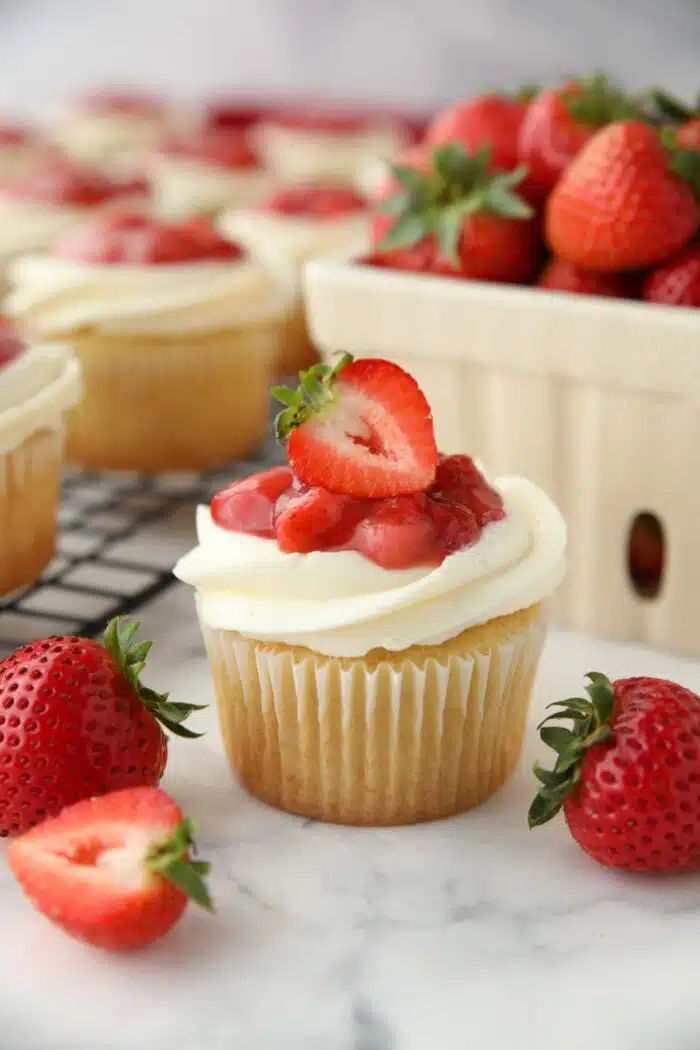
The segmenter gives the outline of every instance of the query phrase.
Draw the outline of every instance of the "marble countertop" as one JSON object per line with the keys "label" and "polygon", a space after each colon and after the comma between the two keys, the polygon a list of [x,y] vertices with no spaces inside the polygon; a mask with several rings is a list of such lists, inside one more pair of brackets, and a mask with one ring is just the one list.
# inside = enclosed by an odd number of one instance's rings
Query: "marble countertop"
{"label": "marble countertop", "polygon": [[[651,878],[614,875],[595,866],[571,843],[562,820],[528,833],[525,816],[533,787],[530,766],[537,749],[533,725],[546,701],[578,691],[586,670],[667,675],[700,690],[700,664],[558,631],[551,636],[543,661],[526,751],[519,771],[495,798],[478,810],[457,819],[410,828],[375,830],[331,827],[280,814],[249,798],[232,780],[220,746],[213,708],[199,717],[207,735],[195,742],[174,741],[164,785],[198,821],[201,853],[213,862],[212,887],[218,911],[214,918],[192,908],[169,937],[145,952],[125,958],[103,955],[68,939],[33,912],[0,862],[0,1017],[2,1050],[464,1050],[661,1050],[696,1050],[700,1037],[697,973],[700,966],[700,875]],[[149,636],[156,639],[149,679],[184,700],[207,702],[212,694],[188,590],[178,585],[140,614]]]}

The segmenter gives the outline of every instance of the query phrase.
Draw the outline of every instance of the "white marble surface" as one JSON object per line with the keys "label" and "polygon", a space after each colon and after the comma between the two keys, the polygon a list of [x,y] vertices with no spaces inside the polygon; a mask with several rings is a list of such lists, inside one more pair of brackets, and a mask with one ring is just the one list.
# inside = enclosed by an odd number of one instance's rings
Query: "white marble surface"
{"label": "white marble surface", "polygon": [[[520,771],[492,802],[462,818],[413,828],[374,830],[329,827],[276,813],[246,796],[231,780],[220,746],[212,709],[201,717],[207,736],[192,743],[175,742],[164,785],[198,821],[202,853],[212,860],[216,918],[190,909],[179,927],[156,947],[127,958],[105,956],[68,939],[32,911],[12,881],[0,856],[0,1045],[3,1050],[462,1050],[592,1050],[696,1050],[700,1031],[697,973],[700,966],[700,875],[665,878],[625,877],[599,869],[574,847],[561,821],[529,833],[524,820],[533,785],[529,770],[535,751],[534,720],[546,701],[576,691],[586,670],[667,675],[700,690],[700,664],[559,632],[551,637],[543,662],[526,752]],[[178,586],[141,614],[150,636],[158,639],[149,675],[156,685],[171,688],[178,698],[206,702],[212,695],[187,589]]]}

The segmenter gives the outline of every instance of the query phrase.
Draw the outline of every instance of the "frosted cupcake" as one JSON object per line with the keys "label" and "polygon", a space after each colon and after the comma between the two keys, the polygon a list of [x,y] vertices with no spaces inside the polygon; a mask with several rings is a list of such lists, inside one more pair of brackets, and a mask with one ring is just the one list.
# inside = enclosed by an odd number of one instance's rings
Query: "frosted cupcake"
{"label": "frosted cupcake", "polygon": [[6,288],[8,266],[17,258],[25,254],[46,250],[63,233],[91,221],[100,211],[127,203],[131,207],[144,206],[147,189],[142,181],[131,179],[113,179],[93,170],[77,166],[54,156],[48,157],[22,177],[0,185],[0,291]]}
{"label": "frosted cupcake", "polygon": [[66,155],[79,162],[93,165],[117,172],[134,170],[145,153],[155,147],[168,135],[184,130],[193,124],[193,114],[168,106],[162,100],[128,92],[97,92],[71,102],[60,114],[49,131],[50,137]]}
{"label": "frosted cupcake", "polygon": [[27,348],[2,318],[0,327],[0,595],[5,595],[17,588],[34,582],[51,560],[55,547],[65,413],[78,401],[81,391],[79,366],[68,349],[61,347]]}
{"label": "frosted cupcake", "polygon": [[378,157],[391,157],[408,142],[409,134],[405,123],[392,118],[378,115],[351,115],[343,113],[316,113],[310,110],[279,110],[268,114],[255,129],[255,135],[264,161],[281,181],[293,183],[313,181],[355,183],[372,159]]}
{"label": "frosted cupcake", "polygon": [[101,217],[95,224],[59,239],[51,253],[22,258],[12,270],[13,291],[6,300],[6,309],[29,339],[37,343],[69,341],[83,366],[86,397],[68,419],[68,455],[72,463],[93,468],[140,470],[146,472],[206,469],[248,453],[266,437],[268,417],[268,386],[292,299],[293,285],[286,272],[273,270],[219,236],[208,222],[160,223],[136,214],[124,213]]}
{"label": "frosted cupcake", "polygon": [[319,359],[309,337],[302,298],[301,277],[304,264],[314,258],[345,247],[364,250],[368,242],[369,216],[364,198],[350,188],[317,184],[288,188],[275,194],[254,208],[228,210],[220,217],[219,226],[224,235],[248,246],[261,255],[278,254],[288,261],[297,276],[298,286],[296,306],[285,334],[279,369],[280,375],[293,375]]}
{"label": "frosted cupcake", "polygon": [[49,154],[49,148],[33,130],[24,126],[12,124],[0,124],[0,183],[14,182],[26,177]]}
{"label": "frosted cupcake", "polygon": [[151,178],[156,210],[163,217],[178,219],[200,214],[213,215],[228,205],[245,206],[260,200],[271,191],[271,181],[250,141],[242,131],[234,129],[206,129],[192,136],[170,140],[148,160],[148,170]]}
{"label": "frosted cupcake", "polygon": [[545,635],[548,599],[563,578],[566,535],[564,521],[545,493],[524,478],[506,477],[489,483],[469,457],[438,455],[430,409],[415,381],[396,365],[379,359],[354,361],[346,354],[333,369],[316,365],[296,393],[277,391],[287,406],[276,422],[279,436],[288,439],[288,464],[234,484],[197,511],[198,546],[177,564],[175,574],[196,589],[198,612],[212,668],[225,746],[232,766],[250,792],[280,809],[326,821],[372,825],[410,823],[453,815],[484,801],[502,785],[518,762],[533,681]]}

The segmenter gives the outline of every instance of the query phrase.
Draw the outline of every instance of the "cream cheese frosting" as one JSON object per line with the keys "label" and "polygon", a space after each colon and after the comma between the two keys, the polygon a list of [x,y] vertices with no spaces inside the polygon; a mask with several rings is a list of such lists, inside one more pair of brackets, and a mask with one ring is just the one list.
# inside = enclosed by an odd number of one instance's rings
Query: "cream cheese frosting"
{"label": "cream cheese frosting", "polygon": [[358,253],[365,250],[369,242],[369,214],[365,211],[354,212],[334,218],[322,219],[252,210],[230,209],[221,216],[218,225],[222,234],[226,237],[247,245],[255,252],[275,251],[279,253],[299,267],[312,258],[343,248],[357,248]]}
{"label": "cream cheese frosting", "polygon": [[64,413],[80,400],[82,389],[79,363],[68,347],[47,345],[29,349],[0,370],[0,453],[8,452],[19,445],[34,432],[41,429],[61,429]]}
{"label": "cream cheese frosting", "polygon": [[291,128],[270,122],[259,125],[255,134],[261,154],[270,168],[284,179],[292,182],[319,179],[354,180],[373,157],[391,157],[406,144],[406,135],[398,125],[387,124],[352,133],[342,133]]}
{"label": "cream cheese frosting", "polygon": [[146,266],[85,264],[44,255],[19,258],[10,268],[10,280],[13,290],[4,302],[4,312],[34,337],[44,339],[60,338],[79,328],[89,328],[110,334],[131,333],[165,335],[186,332],[215,331],[282,317],[287,313],[294,296],[293,278],[283,266],[278,269],[251,257],[224,263],[218,261]]}
{"label": "cream cheese frosting", "polygon": [[423,566],[408,570],[386,571],[353,551],[288,554],[280,552],[274,541],[222,529],[213,522],[208,506],[197,508],[198,545],[175,565],[175,576],[197,589],[199,614],[206,627],[233,631],[259,640],[306,647],[319,654],[336,657],[361,657],[378,647],[397,652],[413,645],[438,645],[471,627],[533,605],[553,594],[565,572],[566,527],[559,510],[539,487],[520,477],[502,477],[492,484],[502,495],[507,517],[485,527],[477,543],[450,556],[438,567]]}
{"label": "cream cheese frosting", "polygon": [[234,168],[215,165],[189,157],[164,154],[157,154],[149,162],[156,212],[164,218],[173,219],[185,218],[197,213],[213,213],[229,205],[244,206],[264,199],[272,188],[272,180],[268,173],[259,168]]}
{"label": "cream cheese frosting", "polygon": [[49,247],[56,238],[85,220],[94,217],[94,209],[51,204],[45,204],[29,201],[18,200],[0,195],[0,259],[9,259],[22,252],[35,252]]}

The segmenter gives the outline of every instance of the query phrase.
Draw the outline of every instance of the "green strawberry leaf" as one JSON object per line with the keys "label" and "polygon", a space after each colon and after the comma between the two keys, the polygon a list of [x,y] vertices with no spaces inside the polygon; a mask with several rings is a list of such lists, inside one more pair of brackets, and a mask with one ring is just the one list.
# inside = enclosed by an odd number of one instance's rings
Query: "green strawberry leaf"
{"label": "green strawberry leaf", "polygon": [[194,840],[194,827],[190,819],[184,819],[170,836],[151,845],[144,859],[144,865],[148,871],[159,874],[177,887],[197,904],[209,911],[213,910],[212,900],[204,879],[211,869],[207,862],[190,859],[190,853],[196,853],[196,846]]}
{"label": "green strawberry leaf", "polygon": [[410,212],[404,214],[395,222],[377,247],[379,251],[391,251],[411,247],[421,241],[429,231],[426,222],[425,216]]}

